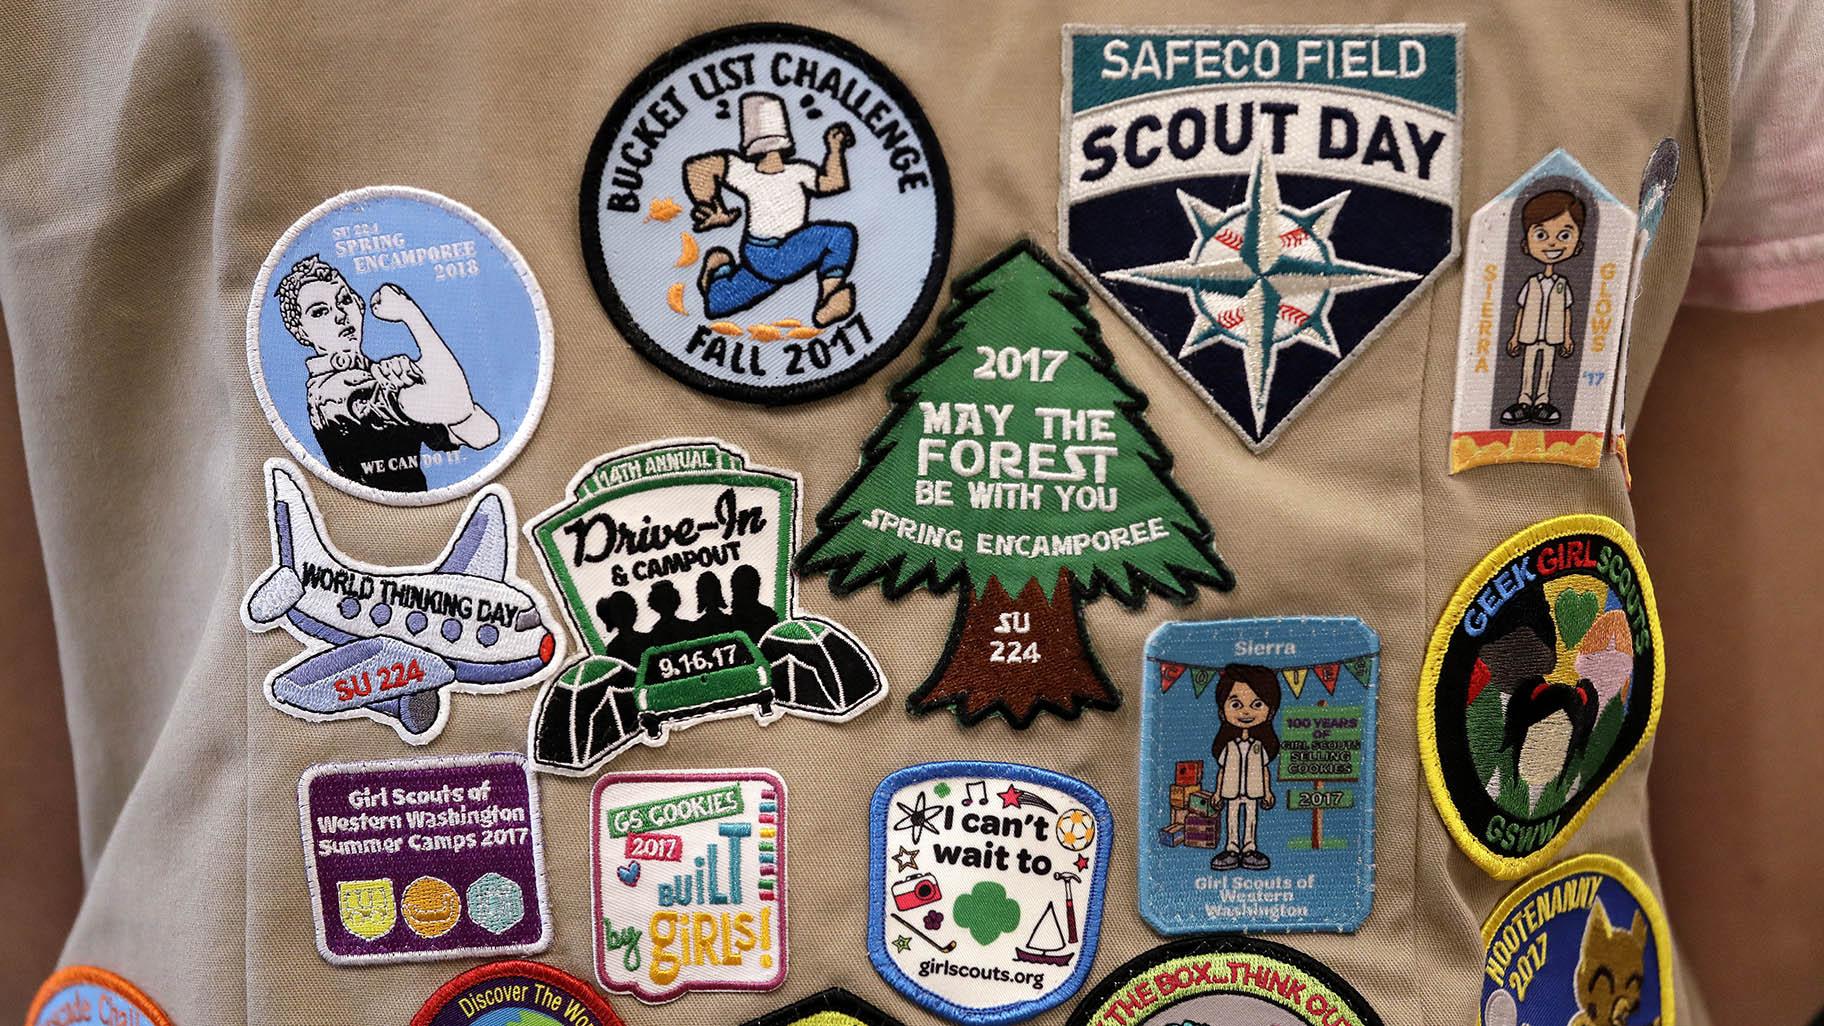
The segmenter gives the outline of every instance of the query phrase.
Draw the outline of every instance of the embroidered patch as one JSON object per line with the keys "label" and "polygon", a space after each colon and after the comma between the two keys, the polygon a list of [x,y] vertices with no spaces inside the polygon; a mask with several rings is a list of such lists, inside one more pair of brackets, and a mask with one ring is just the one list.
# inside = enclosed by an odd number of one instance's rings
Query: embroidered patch
{"label": "embroidered patch", "polygon": [[617,99],[591,146],[581,187],[582,247],[596,290],[612,321],[636,350],[681,382],[725,398],[775,405],[825,397],[858,383],[904,349],[936,301],[950,246],[952,206],[947,170],[937,141],[916,100],[883,65],[848,41],[807,27],[753,23],[699,35],[657,58]]}
{"label": "embroidered patch", "polygon": [[394,505],[427,505],[469,494],[500,473],[527,442],[545,405],[553,364],[552,326],[542,292],[522,256],[495,227],[462,203],[421,189],[383,185],[342,193],[304,215],[280,237],[258,274],[247,314],[246,347],[253,384],[267,418],[293,457],[324,480],[352,495]]}
{"label": "embroidered patch", "polygon": [[82,1023],[121,1024],[125,1026],[172,1026],[170,1019],[154,1001],[128,980],[107,970],[85,965],[74,965],[58,969],[40,986],[26,1016],[26,1026],[71,1026]]}
{"label": "embroidered patch", "polygon": [[1630,273],[1627,308],[1622,327],[1621,350],[1617,356],[1616,381],[1609,425],[1611,446],[1623,470],[1627,488],[1631,490],[1632,476],[1628,458],[1626,439],[1627,368],[1629,346],[1634,326],[1634,311],[1644,284],[1643,268],[1654,242],[1679,171],[1680,149],[1675,139],[1666,138],[1656,146],[1643,172],[1638,201],[1639,214]]}
{"label": "embroidered patch", "polygon": [[826,990],[744,1024],[744,1026],[904,1026],[899,1021],[887,1015],[848,991],[838,987]]}
{"label": "embroidered patch", "polygon": [[1496,907],[1482,927],[1487,951],[1481,1001],[1480,1026],[1518,1026],[1525,1023],[1566,1023],[1570,1026],[1675,1026],[1675,1010],[1670,935],[1663,913],[1646,883],[1627,865],[1608,855],[1584,854],[1560,863],[1521,884]]}
{"label": "embroidered patch", "polygon": [[507,960],[486,964],[458,975],[433,994],[411,1020],[411,1026],[624,1026],[605,1000],[582,981],[548,964],[524,960]]}
{"label": "embroidered patch", "polygon": [[332,964],[351,964],[458,958],[543,951],[551,939],[536,782],[520,754],[501,753],[316,765],[305,772],[299,782],[299,810],[319,953]]}
{"label": "embroidered patch", "polygon": [[1410,25],[1273,28],[1130,28],[1066,25],[1063,37],[1064,119],[1059,235],[1064,252],[1104,296],[1256,453],[1272,444],[1284,428],[1371,340],[1400,315],[1455,253],[1455,220],[1460,162],[1461,26]]}
{"label": "embroidered patch", "polygon": [[1515,879],[1546,864],[1581,825],[1591,807],[1645,744],[1658,722],[1664,682],[1663,640],[1653,590],[1637,544],[1622,526],[1605,516],[1579,515],[1554,518],[1517,533],[1482,560],[1457,589],[1431,638],[1419,690],[1420,755],[1439,814],[1462,850],[1497,879]]}
{"label": "embroidered patch", "polygon": [[449,692],[497,693],[528,687],[548,674],[562,650],[541,599],[516,575],[512,499],[506,489],[492,485],[471,502],[451,540],[436,563],[413,567],[381,567],[349,558],[329,543],[321,515],[292,464],[273,458],[266,466],[274,564],[247,591],[242,622],[254,633],[281,628],[305,646],[305,652],[267,674],[263,691],[273,708],[311,722],[363,717],[388,725],[406,742],[424,746],[441,734],[449,718]]}
{"label": "embroidered patch", "polygon": [[1087,296],[1033,244],[1023,241],[958,281],[923,361],[891,388],[895,406],[863,445],[861,466],[818,516],[819,532],[798,557],[802,571],[829,573],[832,592],[844,595],[876,582],[890,599],[923,587],[940,596],[957,589],[959,606],[947,647],[930,676],[907,700],[914,714],[951,707],[965,726],[995,714],[1023,729],[1042,711],[1073,719],[1083,708],[1116,709],[1121,698],[1089,647],[1080,607],[1106,593],[1128,608],[1140,608],[1149,592],[1183,604],[1203,585],[1227,591],[1234,580],[1211,546],[1211,527],[1171,477],[1172,456],[1144,420],[1146,398],[1120,374],[1087,308]]}
{"label": "embroidered patch", "polygon": [[868,946],[876,970],[898,991],[931,1012],[965,1024],[1017,1023],[1058,1005],[1082,986],[1095,959],[1114,823],[1103,796],[1078,779],[1025,765],[956,760],[916,765],[890,774],[874,792],[870,818],[871,863]]}
{"label": "embroidered patch", "polygon": [[800,612],[790,562],[796,544],[801,482],[796,474],[747,464],[744,453],[718,440],[669,440],[613,453],[583,468],[570,485],[569,498],[527,525],[527,533],[588,654],[562,672],[541,695],[531,721],[529,747],[538,768],[563,774],[585,774],[634,744],[663,745],[672,732],[706,720],[750,715],[763,726],[788,713],[831,721],[849,720],[876,702],[887,690],[876,659],[858,639],[831,621]]}
{"label": "embroidered patch", "polygon": [[767,991],[782,985],[787,971],[786,800],[784,782],[768,769],[616,772],[605,773],[593,788],[591,845],[597,979],[609,992],[630,994],[648,1004],[664,1003],[691,991]]}
{"label": "embroidered patch", "polygon": [[1380,643],[1377,634],[1356,618],[1281,618],[1165,623],[1153,632],[1146,645],[1141,716],[1139,906],[1142,917],[1159,933],[1355,931],[1372,907],[1375,725]]}
{"label": "embroidered patch", "polygon": [[1184,1026],[1294,1022],[1308,1026],[1381,1026],[1381,1017],[1350,984],[1323,964],[1293,948],[1268,941],[1238,936],[1211,936],[1176,941],[1153,948],[1110,972],[1073,1011],[1066,1026]]}
{"label": "embroidered patch", "polygon": [[1553,463],[1593,468],[1600,462],[1614,387],[1635,234],[1635,214],[1561,148],[1548,155],[1474,215],[1469,226],[1458,343],[1458,367],[1450,457],[1451,473],[1485,465],[1520,462]]}

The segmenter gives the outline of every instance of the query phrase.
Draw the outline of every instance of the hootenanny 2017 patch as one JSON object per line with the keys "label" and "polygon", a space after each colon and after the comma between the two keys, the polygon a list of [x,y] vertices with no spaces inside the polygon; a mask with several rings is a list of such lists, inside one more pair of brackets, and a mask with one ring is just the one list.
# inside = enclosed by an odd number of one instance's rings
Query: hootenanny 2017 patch
{"label": "hootenanny 2017 patch", "polygon": [[433,192],[398,186],[378,186],[340,194],[304,215],[278,239],[257,277],[247,314],[246,347],[254,387],[269,422],[293,457],[337,489],[393,505],[429,505],[471,493],[503,470],[527,442],[543,410],[553,366],[553,330],[543,295],[524,259],[498,230],[469,207]]}
{"label": "hootenanny 2017 patch", "polygon": [[1367,25],[1338,27],[1156,28],[1065,26],[1060,246],[1103,295],[1256,453],[1273,443],[1286,425],[1378,334],[1398,317],[1454,254],[1460,154],[1461,26]]}
{"label": "hootenanny 2017 patch", "polygon": [[1140,915],[1164,935],[1220,932],[1355,931],[1369,915],[1373,893],[1376,712],[1380,642],[1375,632],[1355,618],[1277,618],[1163,623],[1146,642],[1141,720],[1139,890]]}
{"label": "hootenanny 2017 patch", "polygon": [[1522,883],[1495,908],[1482,927],[1486,958],[1480,1008],[1480,1026],[1522,1026],[1529,1023],[1565,1023],[1569,1026],[1676,1026],[1670,934],[1663,914],[1648,885],[1627,864],[1604,854],[1583,854],[1562,862]]}
{"label": "hootenanny 2017 patch", "polygon": [[624,1026],[620,1019],[603,998],[581,980],[546,963],[524,960],[506,960],[483,965],[452,978],[431,996],[412,1019],[409,1026]]}
{"label": "hootenanny 2017 patch", "polygon": [[1294,1023],[1304,1026],[1381,1026],[1380,1016],[1350,984],[1323,964],[1293,948],[1268,941],[1238,936],[1209,936],[1170,942],[1141,954],[1108,974],[1074,1009],[1066,1026],[1247,1026]]}
{"label": "hootenanny 2017 patch", "polygon": [[1511,880],[1544,866],[1580,826],[1597,800],[1644,746],[1658,722],[1664,684],[1663,639],[1652,587],[1637,544],[1621,525],[1604,516],[1577,515],[1547,520],[1511,536],[1469,573],[1445,609],[1430,642],[1419,690],[1418,731],[1426,779],[1442,818],[1463,852],[1494,877]]}
{"label": "hootenanny 2017 patch", "polygon": [[779,23],[725,28],[693,38],[659,57],[622,93],[605,119],[588,155],[581,194],[582,246],[598,294],[614,324],[635,348],[669,375],[721,397],[774,405],[807,401],[851,387],[904,349],[936,300],[950,249],[952,205],[944,157],[917,101],[881,63],[846,40],[812,29]]}
{"label": "hootenanny 2017 patch", "polygon": [[571,775],[587,773],[634,744],[663,745],[672,732],[706,720],[750,715],[763,726],[786,714],[840,722],[856,716],[886,694],[878,662],[860,641],[837,624],[799,611],[790,560],[796,544],[801,482],[795,474],[749,465],[744,453],[718,440],[670,440],[612,453],[583,468],[571,484],[568,498],[527,525],[526,531],[588,654],[554,679],[539,698],[529,729],[529,749],[538,768]]}
{"label": "hootenanny 2017 patch", "polygon": [[112,972],[92,966],[74,965],[58,969],[41,986],[27,1012],[25,1026],[75,1026],[88,1023],[105,1024],[112,1026],[172,1026],[171,1020],[155,1002],[131,982]]}
{"label": "hootenanny 2017 patch", "polygon": [[748,1022],[743,1026],[904,1026],[899,1022],[852,993],[839,987],[833,987]]}
{"label": "hootenanny 2017 patch", "polygon": [[1022,729],[1043,711],[1073,719],[1083,708],[1114,709],[1121,697],[1092,654],[1080,607],[1106,593],[1128,608],[1139,608],[1150,593],[1184,604],[1202,587],[1229,590],[1234,578],[1212,548],[1210,525],[1171,476],[1172,456],[1145,421],[1146,397],[1121,375],[1078,286],[1033,244],[1020,242],[959,281],[921,363],[892,387],[893,408],[863,444],[861,466],[817,517],[819,532],[798,557],[804,572],[828,572],[832,592],[845,595],[877,581],[889,599],[923,588],[940,595],[958,591],[957,613],[947,647],[929,677],[907,700],[915,714],[951,707],[965,726],[996,714]]}
{"label": "hootenanny 2017 patch", "polygon": [[654,1005],[693,991],[767,991],[783,984],[787,971],[786,792],[780,776],[766,769],[611,772],[603,775],[593,790],[591,847],[596,973],[601,986]]}
{"label": "hootenanny 2017 patch", "polygon": [[917,765],[890,774],[874,792],[870,816],[871,865],[868,940],[871,960],[884,979],[903,995],[933,1013],[965,1024],[996,1024],[1022,1021],[1064,1002],[1085,983],[1096,953],[1115,823],[1102,796],[1082,780],[1019,764],[958,761]]}
{"label": "hootenanny 2017 patch", "polygon": [[349,558],[329,543],[323,520],[294,465],[276,458],[266,463],[273,564],[249,589],[242,611],[245,626],[256,633],[281,628],[306,647],[304,652],[268,673],[263,690],[273,708],[308,721],[368,718],[391,727],[404,742],[425,745],[442,733],[450,714],[449,692],[498,693],[528,687],[548,675],[561,655],[561,642],[540,597],[516,575],[512,499],[504,487],[490,486],[470,504],[443,553],[433,564],[385,568]]}
{"label": "hootenanny 2017 patch", "polygon": [[1526,462],[1596,467],[1602,457],[1617,377],[1636,241],[1636,215],[1561,148],[1548,155],[1472,217],[1468,233],[1458,342],[1457,377],[1450,455],[1451,473],[1491,464]]}
{"label": "hootenanny 2017 patch", "polygon": [[329,962],[342,965],[537,953],[549,945],[551,934],[536,780],[520,754],[498,753],[312,766],[299,780],[299,815],[319,953]]}

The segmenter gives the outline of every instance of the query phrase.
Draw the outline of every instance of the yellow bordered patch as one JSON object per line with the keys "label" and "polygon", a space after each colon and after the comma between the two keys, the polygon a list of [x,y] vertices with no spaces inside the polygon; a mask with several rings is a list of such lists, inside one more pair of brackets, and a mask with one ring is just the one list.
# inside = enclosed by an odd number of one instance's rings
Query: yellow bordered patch
{"label": "yellow bordered patch", "polygon": [[605,1000],[583,981],[546,963],[526,960],[506,960],[485,964],[456,976],[434,992],[412,1019],[410,1026],[620,1026],[624,1024]]}

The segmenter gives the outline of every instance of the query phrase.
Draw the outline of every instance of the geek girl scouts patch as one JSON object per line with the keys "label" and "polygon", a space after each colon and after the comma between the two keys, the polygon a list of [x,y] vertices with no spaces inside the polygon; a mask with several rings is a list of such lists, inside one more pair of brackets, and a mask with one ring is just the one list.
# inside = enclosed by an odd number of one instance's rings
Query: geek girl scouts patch
{"label": "geek girl scouts patch", "polygon": [[790,562],[798,535],[800,480],[797,475],[748,464],[744,453],[718,440],[668,440],[609,454],[579,471],[566,498],[525,528],[587,654],[561,672],[540,696],[529,727],[529,749],[539,769],[574,775],[590,772],[632,745],[662,746],[672,733],[711,719],[751,716],[763,726],[788,713],[837,723],[855,717],[886,694],[879,664],[864,644],[836,623],[800,611]]}
{"label": "geek girl scouts patch", "polygon": [[928,763],[893,772],[875,790],[870,815],[871,864],[868,945],[873,965],[894,989],[930,1012],[961,1023],[994,1024],[1022,1021],[1060,1004],[1084,984],[1096,954],[1114,823],[1104,798],[1082,780],[1019,764],[960,761]]}
{"label": "geek girl scouts patch", "polygon": [[624,1026],[604,999],[581,980],[545,963],[525,960],[507,960],[486,964],[458,975],[436,991],[413,1017],[410,1026]]}
{"label": "geek girl scouts patch", "polygon": [[75,1026],[92,1023],[114,1026],[172,1026],[170,1019],[151,998],[125,978],[107,970],[85,965],[75,965],[58,969],[40,987],[26,1015],[26,1026]]}
{"label": "geek girl scouts patch", "polygon": [[1374,337],[1399,316],[1454,254],[1460,151],[1462,26],[1366,25],[1353,27],[1187,28],[1065,27],[1060,244],[1099,292],[1256,453],[1272,444],[1284,428]]}
{"label": "geek girl scouts patch", "polygon": [[1491,876],[1514,879],[1544,865],[1582,824],[1591,807],[1645,744],[1660,716],[1664,674],[1663,640],[1652,587],[1637,544],[1621,525],[1606,517],[1580,514],[1544,521],[1509,538],[1472,570],[1451,599],[1431,639],[1420,683],[1418,721],[1421,760],[1439,813],[1462,850]]}
{"label": "geek girl scouts patch", "polygon": [[899,1021],[887,1015],[845,989],[834,987],[748,1022],[743,1026],[904,1026]]}
{"label": "geek girl scouts patch", "polygon": [[1323,964],[1297,950],[1268,941],[1239,936],[1209,937],[1173,941],[1141,954],[1108,974],[1074,1009],[1066,1026],[1382,1026],[1380,1017],[1351,985]]}
{"label": "geek girl scouts patch", "polygon": [[1562,1022],[1572,1026],[1675,1026],[1675,1006],[1669,931],[1661,909],[1644,881],[1626,864],[1608,855],[1584,854],[1560,863],[1521,884],[1494,909],[1481,930],[1487,954],[1480,1006],[1480,1026],[1513,1026]]}
{"label": "geek girl scouts patch", "polygon": [[1376,704],[1380,645],[1377,634],[1356,618],[1282,618],[1164,623],[1146,642],[1141,715],[1139,889],[1140,915],[1162,935],[1231,932],[1355,931],[1372,907]]}
{"label": "geek girl scouts patch", "polygon": [[255,633],[281,628],[304,646],[304,651],[267,673],[263,689],[269,704],[283,713],[309,721],[367,718],[392,728],[403,742],[424,746],[441,734],[450,717],[450,692],[498,693],[530,686],[549,674],[562,652],[541,598],[516,574],[512,498],[503,486],[490,486],[470,503],[440,556],[433,563],[399,567],[373,565],[345,555],[331,543],[323,521],[295,465],[276,457],[265,465],[273,563],[249,589],[242,610],[244,625]]}
{"label": "geek girl scouts patch", "polygon": [[785,784],[771,770],[656,771],[604,774],[593,790],[591,843],[597,979],[605,988],[655,1005],[693,991],[767,991],[783,984],[787,970],[786,841]]}
{"label": "geek girl scouts patch", "polygon": [[300,822],[319,953],[338,965],[470,957],[542,951],[551,935],[536,781],[520,754],[500,753],[312,766],[298,785]]}
{"label": "geek girl scouts patch", "polygon": [[523,258],[500,232],[471,208],[439,194],[402,186],[376,186],[339,194],[304,215],[280,237],[257,276],[247,316],[247,353],[253,384],[268,420],[294,458],[335,487],[363,498],[396,505],[427,505],[470,493],[502,471],[528,441],[545,404],[553,363],[552,327],[542,292]]}
{"label": "geek girl scouts patch", "polygon": [[1474,215],[1469,227],[1458,343],[1457,378],[1450,456],[1451,473],[1484,465],[1519,462],[1555,463],[1592,468],[1600,463],[1616,385],[1636,238],[1636,215],[1563,150],[1555,150]]}
{"label": "geek girl scouts patch", "polygon": [[581,187],[582,247],[598,294],[615,325],[635,348],[671,376],[717,396],[772,405],[801,402],[848,389],[905,348],[937,297],[950,246],[952,208],[947,170],[936,139],[915,99],[884,65],[846,40],[812,29],[782,24],[751,24],[707,32],[658,57],[617,99],[591,146]]}

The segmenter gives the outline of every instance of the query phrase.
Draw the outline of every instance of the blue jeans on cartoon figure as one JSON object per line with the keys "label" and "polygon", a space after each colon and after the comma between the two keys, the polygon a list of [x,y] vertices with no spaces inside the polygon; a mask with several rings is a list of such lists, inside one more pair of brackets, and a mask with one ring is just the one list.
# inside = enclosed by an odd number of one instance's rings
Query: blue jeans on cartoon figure
{"label": "blue jeans on cartoon figure", "polygon": [[719,268],[708,284],[704,310],[709,317],[723,317],[749,308],[814,269],[819,279],[845,278],[852,267],[858,236],[854,226],[838,222],[810,222],[781,238],[743,237],[740,264]]}

